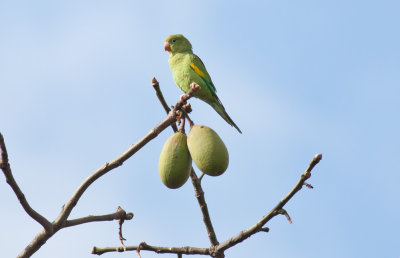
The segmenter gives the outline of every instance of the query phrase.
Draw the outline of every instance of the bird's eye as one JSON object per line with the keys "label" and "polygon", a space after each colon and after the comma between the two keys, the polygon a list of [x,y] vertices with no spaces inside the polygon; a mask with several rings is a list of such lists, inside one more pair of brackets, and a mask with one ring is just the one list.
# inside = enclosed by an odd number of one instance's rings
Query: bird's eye
{"label": "bird's eye", "polygon": [[174,43],[176,42],[176,39],[172,39],[171,42]]}

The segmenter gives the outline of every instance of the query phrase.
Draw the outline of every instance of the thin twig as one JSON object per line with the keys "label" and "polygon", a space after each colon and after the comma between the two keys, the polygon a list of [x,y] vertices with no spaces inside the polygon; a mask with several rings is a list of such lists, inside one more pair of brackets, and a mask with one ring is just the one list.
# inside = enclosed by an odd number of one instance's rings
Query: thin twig
{"label": "thin twig", "polygon": [[121,214],[119,221],[118,219],[119,227],[119,239],[123,248],[126,249],[124,242],[126,240],[123,236],[122,231],[122,226],[125,220],[126,214],[126,213],[119,205],[117,208],[117,213]]}
{"label": "thin twig", "polygon": [[43,226],[47,233],[52,234],[53,232],[53,227],[51,223],[43,216],[34,210],[29,204],[25,196],[20,188],[16,182],[13,176],[10,164],[9,165],[8,154],[3,135],[0,132],[0,146],[1,158],[0,167],[5,175],[6,181],[10,186],[14,192],[26,213],[36,221]]}
{"label": "thin twig", "polygon": [[[167,114],[171,111],[171,110],[166,102],[164,97],[160,89],[159,83],[154,76],[152,79],[152,85],[154,89],[159,100]],[[172,123],[171,126],[174,132],[177,132],[178,130],[176,123]]]}
{"label": "thin twig", "polygon": [[125,215],[124,216],[119,213],[120,212],[116,212],[114,213],[103,215],[91,215],[84,217],[71,220],[66,220],[63,226],[64,227],[69,227],[87,223],[94,222],[110,221],[123,219],[126,220],[130,220],[134,217],[133,213],[125,213]]}

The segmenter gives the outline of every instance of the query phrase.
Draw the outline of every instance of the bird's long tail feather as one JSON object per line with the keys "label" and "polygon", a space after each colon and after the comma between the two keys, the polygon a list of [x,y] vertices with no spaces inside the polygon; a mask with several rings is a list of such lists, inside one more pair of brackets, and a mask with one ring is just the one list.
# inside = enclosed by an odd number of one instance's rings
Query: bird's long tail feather
{"label": "bird's long tail feather", "polygon": [[222,104],[218,103],[212,103],[211,105],[222,118],[229,124],[237,129],[239,133],[243,133],[242,132],[227,113],[225,109]]}

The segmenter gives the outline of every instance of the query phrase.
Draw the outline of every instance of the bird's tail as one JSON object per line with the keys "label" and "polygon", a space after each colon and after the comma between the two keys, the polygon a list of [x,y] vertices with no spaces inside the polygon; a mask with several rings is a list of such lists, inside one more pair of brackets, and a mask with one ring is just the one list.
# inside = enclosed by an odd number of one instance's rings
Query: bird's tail
{"label": "bird's tail", "polygon": [[242,133],[238,126],[237,126],[227,113],[223,105],[219,103],[211,103],[211,105],[220,116],[229,124],[237,129],[239,133]]}

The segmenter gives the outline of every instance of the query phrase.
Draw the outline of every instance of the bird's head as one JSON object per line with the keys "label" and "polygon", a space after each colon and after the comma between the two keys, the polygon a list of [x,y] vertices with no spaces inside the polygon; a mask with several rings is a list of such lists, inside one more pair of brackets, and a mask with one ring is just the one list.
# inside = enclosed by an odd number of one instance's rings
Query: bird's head
{"label": "bird's head", "polygon": [[166,38],[164,46],[164,50],[168,52],[173,54],[176,53],[191,52],[192,50],[192,46],[190,42],[181,34],[174,34],[176,35],[171,35]]}

